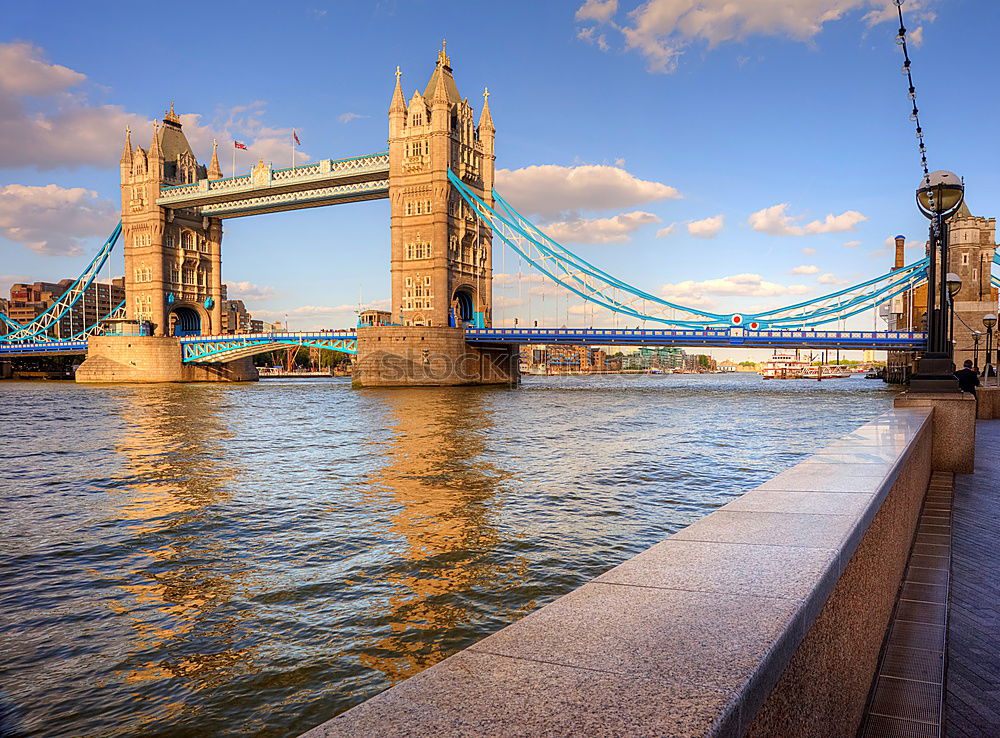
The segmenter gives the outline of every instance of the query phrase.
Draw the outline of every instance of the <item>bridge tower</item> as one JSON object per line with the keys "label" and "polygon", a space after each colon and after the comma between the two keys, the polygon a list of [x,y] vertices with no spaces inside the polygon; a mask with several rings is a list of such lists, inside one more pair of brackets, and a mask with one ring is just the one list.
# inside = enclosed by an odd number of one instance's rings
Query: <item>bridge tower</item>
{"label": "bridge tower", "polygon": [[404,98],[398,68],[389,113],[389,194],[391,206],[391,266],[393,322],[408,326],[490,326],[492,317],[492,277],[491,230],[477,219],[448,181],[448,169],[454,171],[479,196],[492,205],[495,130],[489,109],[488,91],[484,91],[484,102],[478,124],[474,120],[474,108],[459,94],[444,42],[424,93],[415,91],[408,103]]}
{"label": "bridge tower", "polygon": [[215,146],[209,167],[199,164],[182,130],[182,124],[172,105],[160,124],[155,124],[149,150],[132,146],[131,132],[127,131],[121,160],[122,236],[124,245],[127,312],[129,319],[151,321],[156,336],[220,333],[221,329],[221,251],[222,227],[220,218],[204,217],[192,209],[165,209],[156,204],[162,186],[190,184],[207,177],[216,179],[222,176]]}
{"label": "bridge tower", "polygon": [[[998,306],[998,290],[991,285],[991,270],[994,256],[997,246],[995,238],[996,222],[994,218],[973,216],[964,202],[959,211],[949,219],[949,271],[958,274],[962,281],[962,287],[954,299],[956,316],[954,328],[955,352],[955,362],[959,367],[964,360],[973,358],[973,330],[985,332],[981,317],[989,313],[996,314]],[[985,340],[980,342],[980,349],[985,349]],[[984,357],[980,354],[980,365],[984,364]]]}
{"label": "bridge tower", "polygon": [[510,345],[470,345],[465,342],[467,327],[492,327],[492,232],[465,204],[448,179],[449,170],[459,176],[475,194],[492,205],[495,131],[485,90],[483,107],[477,125],[471,104],[459,94],[444,42],[424,93],[416,91],[407,102],[403,95],[399,68],[389,110],[389,193],[391,213],[391,325],[359,327],[353,385],[358,386],[444,386],[518,383],[519,379],[518,351]]}

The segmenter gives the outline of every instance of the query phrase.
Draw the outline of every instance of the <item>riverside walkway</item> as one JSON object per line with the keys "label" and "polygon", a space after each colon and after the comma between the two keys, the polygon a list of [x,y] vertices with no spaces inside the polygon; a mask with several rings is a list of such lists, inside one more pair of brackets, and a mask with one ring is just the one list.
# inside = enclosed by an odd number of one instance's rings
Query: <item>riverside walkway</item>
{"label": "riverside walkway", "polygon": [[889,625],[860,735],[866,738],[991,738],[1000,734],[1000,547],[1000,421],[977,421],[975,467],[973,474],[934,473],[931,478],[893,615]]}
{"label": "riverside walkway", "polygon": [[1000,421],[982,420],[977,423],[975,473],[971,475],[956,475],[952,519],[952,559],[946,681],[945,686],[944,735],[950,738],[993,736],[1000,734]]}

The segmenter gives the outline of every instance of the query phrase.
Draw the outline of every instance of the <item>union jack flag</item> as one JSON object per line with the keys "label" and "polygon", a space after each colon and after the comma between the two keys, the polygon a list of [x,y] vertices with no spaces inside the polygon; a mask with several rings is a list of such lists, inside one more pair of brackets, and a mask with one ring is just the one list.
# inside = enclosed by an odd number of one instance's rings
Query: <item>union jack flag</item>
{"label": "union jack flag", "polygon": [[247,150],[247,146],[243,143],[239,141],[234,141],[234,146],[236,149]]}
{"label": "union jack flag", "polygon": [[301,145],[301,143],[294,129],[293,130],[293,138],[294,140],[296,145]]}

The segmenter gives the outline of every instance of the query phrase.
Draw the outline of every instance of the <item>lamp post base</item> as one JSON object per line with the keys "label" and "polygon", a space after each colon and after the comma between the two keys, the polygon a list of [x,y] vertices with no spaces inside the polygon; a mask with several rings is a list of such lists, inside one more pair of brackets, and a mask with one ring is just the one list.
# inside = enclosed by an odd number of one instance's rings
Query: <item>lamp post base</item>
{"label": "lamp post base", "polygon": [[909,393],[937,393],[960,392],[953,361],[947,354],[941,353],[924,354],[918,361],[916,373],[911,377],[909,389]]}

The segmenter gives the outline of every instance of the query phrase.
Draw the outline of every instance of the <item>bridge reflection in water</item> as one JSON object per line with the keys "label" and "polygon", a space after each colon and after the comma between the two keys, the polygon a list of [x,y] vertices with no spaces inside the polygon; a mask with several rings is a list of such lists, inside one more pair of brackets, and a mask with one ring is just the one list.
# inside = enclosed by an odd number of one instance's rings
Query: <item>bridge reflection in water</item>
{"label": "bridge reflection in water", "polygon": [[352,390],[347,380],[276,380],[260,385],[163,385],[88,387],[66,383],[0,382],[0,408],[16,406],[46,432],[23,433],[20,423],[0,424],[0,440],[12,451],[0,471],[10,525],[0,528],[0,682],[31,732],[74,735],[297,735],[566,592],[800,459],[803,454],[881,411],[894,396],[882,383],[851,379],[772,385],[752,376],[528,378],[519,390],[485,388]]}

